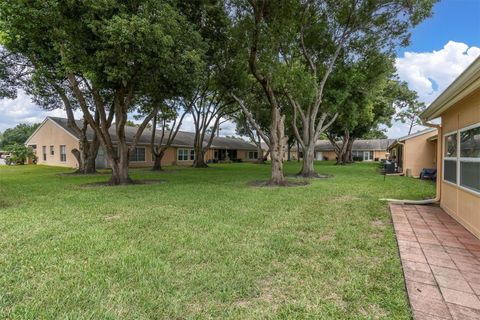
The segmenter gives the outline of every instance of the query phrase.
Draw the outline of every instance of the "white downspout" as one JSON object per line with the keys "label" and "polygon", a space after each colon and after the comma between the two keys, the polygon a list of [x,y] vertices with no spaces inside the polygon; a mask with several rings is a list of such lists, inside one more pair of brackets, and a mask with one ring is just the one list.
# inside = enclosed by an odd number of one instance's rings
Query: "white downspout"
{"label": "white downspout", "polygon": [[437,154],[436,156],[437,160],[437,171],[436,192],[436,196],[434,199],[420,200],[404,200],[384,198],[378,200],[383,201],[387,201],[391,203],[400,204],[416,204],[420,205],[431,204],[435,204],[440,201],[441,193],[441,172],[443,171],[438,169],[441,168],[442,162],[441,156],[443,155],[442,144],[443,141],[441,137],[442,135],[441,125],[433,124],[423,121],[423,125],[437,129]]}

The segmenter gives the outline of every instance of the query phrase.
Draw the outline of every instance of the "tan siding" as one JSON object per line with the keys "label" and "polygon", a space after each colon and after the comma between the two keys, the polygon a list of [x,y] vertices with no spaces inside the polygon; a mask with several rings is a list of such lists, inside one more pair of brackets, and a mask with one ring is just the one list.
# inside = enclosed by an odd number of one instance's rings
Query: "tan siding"
{"label": "tan siding", "polygon": [[409,139],[405,141],[404,150],[403,172],[406,173],[408,169],[410,169],[414,177],[419,177],[422,169],[425,168],[435,168],[436,142],[432,141],[428,141],[428,139],[437,135],[437,131],[432,131]]}
{"label": "tan siding", "polygon": [[[66,131],[51,120],[48,119],[31,138],[28,142],[28,145],[37,145],[36,154],[38,158],[38,164],[69,167],[74,168],[78,167],[78,164],[75,158],[71,152],[74,148],[78,149],[79,145],[78,140],[71,135]],[[60,162],[60,145],[66,145],[66,162]],[[42,150],[42,146],[46,146],[46,152],[47,154],[46,161],[43,160]],[[54,145],[54,156],[50,155],[50,146]]]}
{"label": "tan siding", "polygon": [[[441,207],[473,233],[480,238],[480,196],[471,192],[463,190],[456,186],[442,181],[441,188]],[[442,125],[444,133],[448,133],[480,122],[480,89],[477,90],[442,114]],[[443,136],[441,138],[442,147],[445,148]],[[439,170],[440,175],[443,175],[442,170]]]}

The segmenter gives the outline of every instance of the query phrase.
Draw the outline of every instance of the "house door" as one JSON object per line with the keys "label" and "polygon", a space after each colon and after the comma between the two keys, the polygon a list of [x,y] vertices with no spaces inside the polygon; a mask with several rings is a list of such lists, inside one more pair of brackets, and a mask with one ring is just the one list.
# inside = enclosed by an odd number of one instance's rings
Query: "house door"
{"label": "house door", "polygon": [[316,160],[321,161],[323,160],[323,153],[321,152],[316,152]]}
{"label": "house door", "polygon": [[365,161],[369,161],[373,160],[373,152],[368,151],[364,151],[363,154],[363,160]]}

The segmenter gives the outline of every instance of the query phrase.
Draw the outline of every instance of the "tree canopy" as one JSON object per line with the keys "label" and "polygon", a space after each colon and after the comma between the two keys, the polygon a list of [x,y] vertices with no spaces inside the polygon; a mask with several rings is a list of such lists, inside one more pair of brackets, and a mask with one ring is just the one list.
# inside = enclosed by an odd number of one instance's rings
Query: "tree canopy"
{"label": "tree canopy", "polygon": [[12,128],[7,129],[3,132],[2,136],[3,136],[0,140],[0,147],[3,148],[16,144],[24,144],[29,137],[30,137],[40,124],[31,124],[21,123]]}

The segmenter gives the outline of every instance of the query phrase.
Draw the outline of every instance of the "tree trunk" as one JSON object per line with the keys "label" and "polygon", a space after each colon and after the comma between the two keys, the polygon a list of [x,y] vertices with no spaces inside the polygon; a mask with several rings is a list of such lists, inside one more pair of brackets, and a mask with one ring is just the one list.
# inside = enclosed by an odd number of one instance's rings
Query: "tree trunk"
{"label": "tree trunk", "polygon": [[151,170],[154,171],[163,171],[163,169],[161,165],[161,161],[166,151],[162,150],[158,152],[153,152],[154,158],[154,162],[153,166]]}
{"label": "tree trunk", "polygon": [[96,163],[95,163],[98,151],[100,144],[95,134],[93,141],[89,142],[85,136],[80,140],[79,149],[73,149],[71,152],[75,157],[78,163],[78,168],[75,173],[80,174],[92,174],[97,173],[96,168]]}
{"label": "tree trunk", "polygon": [[111,178],[109,182],[110,185],[125,185],[132,184],[133,180],[129,177],[128,168],[128,161],[125,165],[125,161],[120,159],[118,160],[113,161],[112,166],[112,174]]}
{"label": "tree trunk", "polygon": [[278,186],[282,186],[286,185],[286,181],[283,174],[283,149],[280,143],[272,143],[271,158],[271,178],[268,183],[269,185]]}
{"label": "tree trunk", "polygon": [[279,108],[275,107],[272,110],[272,119],[270,139],[271,171],[271,178],[268,183],[269,185],[276,186],[285,186],[286,182],[283,171],[284,146],[287,139],[285,135],[285,128],[284,126],[285,116],[281,116]]}
{"label": "tree trunk", "polygon": [[198,145],[194,147],[195,153],[195,158],[193,162],[192,167],[197,168],[207,168],[209,167],[205,161],[205,151],[203,147],[204,146],[200,147]]}
{"label": "tree trunk", "polygon": [[[114,154],[110,155],[112,166],[112,176],[109,183],[112,185],[121,185],[132,184],[133,180],[129,176],[129,159],[130,147],[127,145],[125,131],[125,124],[127,120],[127,109],[124,103],[123,104],[123,99],[119,99],[119,103],[115,103],[115,111],[117,142],[117,153],[115,156]],[[113,150],[113,146],[109,146],[112,147],[107,149]]]}
{"label": "tree trunk", "polygon": [[303,155],[303,159],[302,168],[298,175],[305,178],[311,178],[316,177],[319,175],[315,172],[314,165],[314,159],[315,161],[314,150],[315,144],[311,143],[311,144],[306,146],[306,148],[302,149]]}
{"label": "tree trunk", "polygon": [[263,149],[262,150],[261,145],[257,146],[257,163],[260,164],[264,164],[265,162],[264,158]]}
{"label": "tree trunk", "polygon": [[352,151],[354,139],[352,138],[350,138],[347,144],[347,146],[345,154],[345,162],[349,164],[353,163],[354,162],[353,159]]}

